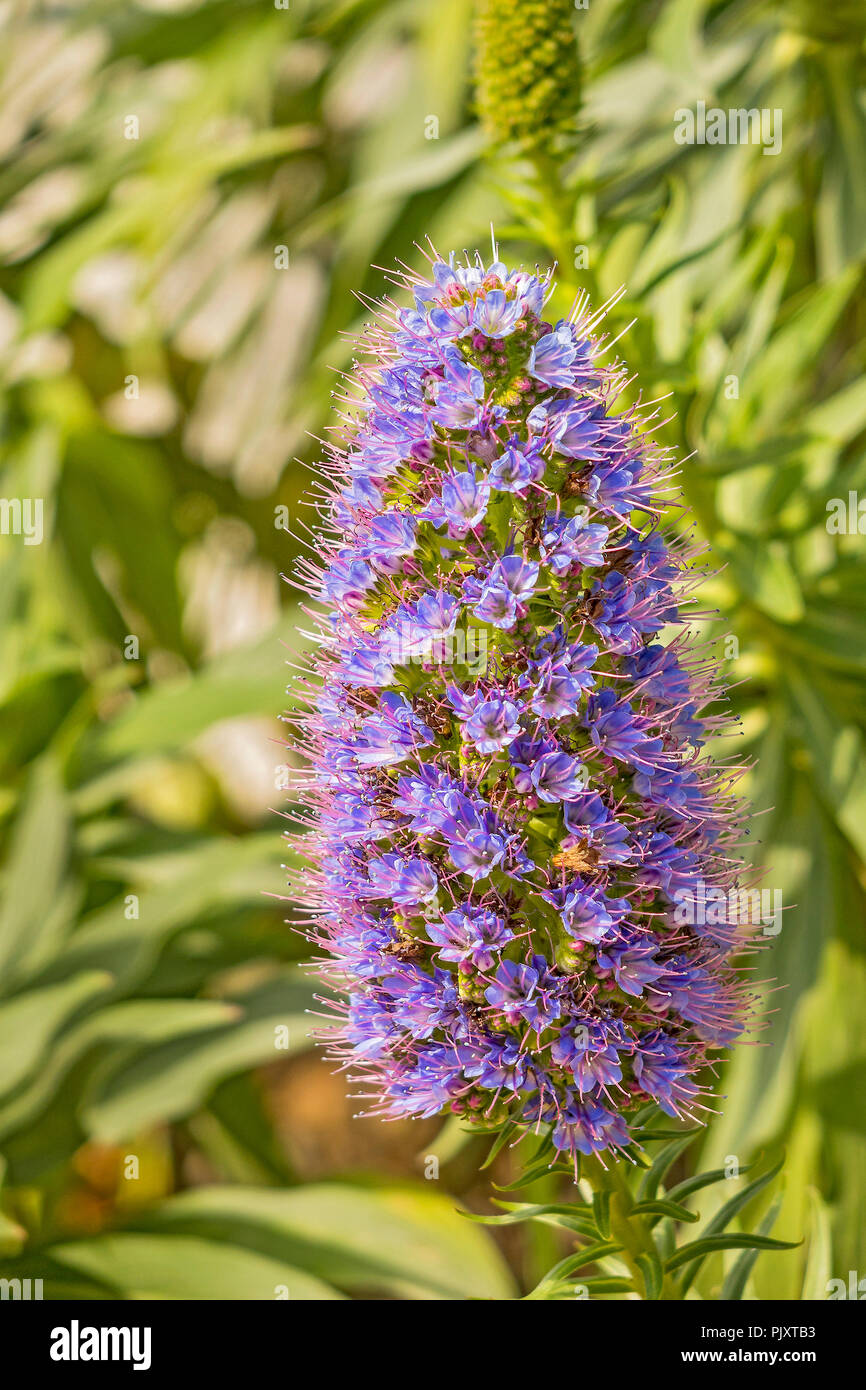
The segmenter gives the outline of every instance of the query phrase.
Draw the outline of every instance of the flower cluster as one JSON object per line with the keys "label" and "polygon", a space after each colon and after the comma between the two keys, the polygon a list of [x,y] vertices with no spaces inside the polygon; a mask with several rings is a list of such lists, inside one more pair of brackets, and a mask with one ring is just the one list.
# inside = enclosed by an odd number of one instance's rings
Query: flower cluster
{"label": "flower cluster", "polygon": [[346,395],[347,444],[323,461],[328,483],[320,509],[325,532],[298,580],[316,601],[319,643],[301,722],[304,798],[315,823],[305,845],[312,863],[300,877],[309,936],[327,953],[320,969],[341,1000],[329,1045],[363,1082],[383,1116],[427,1116],[446,1109],[488,1125],[510,1121],[545,1130],[568,1155],[628,1147],[630,1116],[651,1100],[676,1117],[699,1103],[701,1068],[740,1033],[747,998],[731,957],[738,944],[733,924],[684,925],[674,906],[687,894],[735,882],[740,804],[731,789],[737,770],[706,761],[701,742],[723,716],[701,717],[719,693],[713,661],[691,647],[684,609],[701,577],[684,542],[664,539],[656,506],[672,472],[666,454],[652,445],[652,407],[617,408],[626,380],[622,367],[604,364],[596,317],[580,301],[567,321],[544,320],[551,284],[536,274],[436,259],[428,282],[406,275],[415,307],[383,306]]}

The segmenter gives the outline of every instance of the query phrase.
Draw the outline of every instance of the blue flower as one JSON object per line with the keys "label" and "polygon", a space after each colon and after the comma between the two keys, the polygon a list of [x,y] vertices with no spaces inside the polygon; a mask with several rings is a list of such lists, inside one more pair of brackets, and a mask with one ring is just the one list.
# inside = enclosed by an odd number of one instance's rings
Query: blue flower
{"label": "blue flower", "polygon": [[517,602],[512,592],[506,587],[493,584],[485,587],[473,610],[476,616],[495,627],[507,630],[513,627],[517,617]]}
{"label": "blue flower", "polygon": [[383,697],[377,714],[364,721],[357,739],[351,749],[358,763],[369,766],[385,766],[397,763],[417,752],[418,748],[433,741],[435,735],[415,714],[412,707],[403,695],[387,692]]}
{"label": "blue flower", "polygon": [[643,1091],[658,1101],[665,1112],[672,1117],[681,1118],[683,1111],[699,1095],[699,1088],[690,1076],[694,1064],[688,1050],[678,1046],[661,1030],[652,1030],[643,1035],[634,1055],[634,1074]]}
{"label": "blue flower", "polygon": [[536,765],[544,756],[557,753],[558,745],[554,739],[548,737],[540,738],[525,736],[516,740],[509,748],[509,758],[513,769],[515,790],[522,796],[534,794],[535,790],[532,780],[532,772]]}
{"label": "blue flower", "polygon": [[395,615],[393,623],[385,632],[385,649],[397,664],[403,664],[418,655],[423,657],[431,645],[452,636],[455,630],[460,608],[460,601],[442,589],[422,597],[414,605],[401,607]]}
{"label": "blue flower", "polygon": [[486,754],[497,752],[511,743],[521,734],[520,711],[517,705],[506,699],[496,697],[485,701],[474,709],[464,724],[464,737],[475,745],[479,752]]}
{"label": "blue flower", "polygon": [[505,337],[513,332],[523,312],[523,305],[517,297],[509,299],[503,289],[492,289],[476,300],[472,321],[472,326],[477,332],[496,339]]}
{"label": "blue flower", "polygon": [[368,592],[376,583],[376,575],[364,560],[342,554],[337,556],[324,576],[322,588],[322,598],[331,602],[344,611],[349,612],[357,611],[363,606]]}
{"label": "blue flower", "polygon": [[372,519],[363,548],[363,553],[377,570],[386,574],[400,573],[404,559],[412,555],[416,547],[415,518],[392,509]]}
{"label": "blue flower", "polygon": [[522,606],[534,593],[539,571],[539,565],[515,554],[509,554],[496,561],[489,574],[473,610],[475,614],[483,620],[503,629],[511,629]]}
{"label": "blue flower", "polygon": [[455,866],[475,882],[487,877],[495,868],[502,864],[507,848],[507,841],[504,836],[481,829],[475,829],[455,837],[449,844],[450,857]]}
{"label": "blue flower", "polygon": [[591,791],[577,800],[566,804],[563,809],[565,829],[579,841],[586,839],[593,853],[601,863],[607,864],[627,862],[635,857],[635,851],[626,826],[615,820],[597,793]]}
{"label": "blue flower", "polygon": [[531,1024],[535,1022],[538,1014],[537,1002],[533,1002],[539,978],[537,971],[529,965],[506,960],[501,963],[497,970],[494,983],[485,990],[485,997],[492,1006],[504,1015],[507,1022],[516,1023],[522,1020]]}
{"label": "blue flower", "polygon": [[624,1076],[619,1054],[630,1050],[623,1036],[621,1025],[608,1024],[591,1019],[577,1020],[562,1030],[551,1046],[551,1055],[554,1061],[569,1073],[574,1084],[581,1095],[594,1091],[598,1088],[618,1085]]}
{"label": "blue flower", "polygon": [[628,911],[628,902],[624,899],[610,899],[600,889],[591,887],[578,879],[541,895],[558,910],[567,934],[575,940],[596,943],[608,937]]}
{"label": "blue flower", "polygon": [[438,882],[435,872],[429,863],[419,856],[408,856],[392,853],[369,861],[369,896],[388,899],[402,906],[419,906],[436,901],[438,889]]}
{"label": "blue flower", "polygon": [[651,644],[641,649],[635,657],[627,659],[623,664],[626,670],[640,686],[643,693],[666,704],[677,704],[688,699],[690,687],[687,673],[680,667],[675,652],[658,644]]}
{"label": "blue flower", "polygon": [[459,1049],[464,1075],[477,1081],[478,1085],[489,1090],[509,1090],[517,1094],[524,1088],[529,1078],[528,1058],[514,1041],[485,1040],[483,1044]]}
{"label": "blue flower", "polygon": [[440,960],[453,962],[481,972],[489,972],[501,952],[514,936],[501,917],[468,903],[443,915],[441,922],[427,922],[426,927],[427,935],[440,948],[438,953]]}
{"label": "blue flower", "polygon": [[440,970],[430,977],[410,964],[399,973],[384,978],[381,985],[390,997],[392,1015],[403,1029],[414,1038],[427,1039],[438,1029],[453,1024],[458,1018],[458,998],[451,974]]}
{"label": "blue flower", "polygon": [[521,683],[532,688],[533,677],[540,677],[534,687],[530,703],[531,710],[544,719],[556,719],[575,714],[583,693],[596,685],[592,667],[598,656],[598,648],[592,644],[585,645],[577,644],[573,647],[567,646],[556,654],[534,662]]}
{"label": "blue flower", "polygon": [[588,358],[588,346],[586,342],[576,343],[572,325],[565,321],[560,321],[554,330],[538,339],[531,351],[528,367],[530,374],[550,387],[563,388],[571,386],[575,378],[574,365],[580,355]]}
{"label": "blue flower", "polygon": [[570,716],[575,713],[583,694],[583,688],[580,681],[569,675],[557,675],[551,674],[538,684],[530,702],[530,708],[542,719],[556,719]]}
{"label": "blue flower", "polygon": [[543,525],[541,540],[541,553],[557,574],[564,573],[575,563],[583,567],[599,566],[605,562],[605,544],[609,534],[606,526],[589,522],[585,514],[578,514],[570,518],[548,514]]}
{"label": "blue flower", "polygon": [[[601,460],[600,445],[608,423],[604,408],[601,404],[589,402],[578,403],[571,398],[555,401],[546,408],[536,408],[539,412],[535,419],[544,424],[547,434],[556,452],[569,457],[587,460]],[[534,427],[535,421],[530,416],[530,422]]]}
{"label": "blue flower", "polygon": [[450,536],[461,539],[484,520],[489,500],[490,490],[486,482],[479,480],[473,471],[465,471],[452,476],[443,483],[441,501],[442,513],[448,524]]}
{"label": "blue flower", "polygon": [[346,1036],[351,1041],[356,1057],[374,1057],[385,1053],[400,1040],[403,1030],[392,1014],[375,996],[357,994],[350,996],[346,1025]]}
{"label": "blue flower", "polygon": [[539,450],[530,443],[522,446],[519,440],[512,438],[504,452],[495,459],[491,468],[488,481],[494,489],[521,494],[532,484],[542,480],[545,470],[545,462]]}
{"label": "blue flower", "polygon": [[377,644],[359,644],[345,654],[341,670],[341,674],[347,685],[354,687],[382,688],[389,685],[394,675],[394,665]]}
{"label": "blue flower", "polygon": [[656,942],[642,937],[633,930],[624,929],[616,941],[604,944],[597,954],[599,972],[610,972],[621,990],[628,995],[640,998],[646,986],[653,984],[665,975],[665,967],[655,959]]}
{"label": "blue flower", "polygon": [[531,776],[532,785],[540,799],[546,802],[568,801],[573,799],[585,788],[587,781],[587,774],[584,766],[565,752],[551,752],[543,755],[532,767]]}
{"label": "blue flower", "polygon": [[628,1142],[628,1131],[621,1117],[597,1103],[571,1103],[563,1112],[553,1131],[553,1143],[557,1149],[589,1155],[610,1147],[624,1147]]}
{"label": "blue flower", "polygon": [[613,571],[593,584],[589,609],[590,621],[595,629],[614,651],[629,653],[636,651],[640,644],[642,623],[639,608],[640,594],[621,572]]}
{"label": "blue flower", "polygon": [[482,404],[484,397],[484,379],[480,371],[471,365],[455,349],[446,349],[444,358],[445,370],[442,380],[438,382],[435,394],[435,407],[430,416],[436,424],[446,428],[471,429],[479,424],[482,414]]}
{"label": "blue flower", "polygon": [[596,746],[612,756],[628,762],[643,772],[653,773],[658,766],[657,759],[662,749],[662,739],[648,738],[645,733],[646,721],[637,716],[629,702],[618,700],[616,691],[607,687],[590,698],[587,713],[587,722],[592,740]]}

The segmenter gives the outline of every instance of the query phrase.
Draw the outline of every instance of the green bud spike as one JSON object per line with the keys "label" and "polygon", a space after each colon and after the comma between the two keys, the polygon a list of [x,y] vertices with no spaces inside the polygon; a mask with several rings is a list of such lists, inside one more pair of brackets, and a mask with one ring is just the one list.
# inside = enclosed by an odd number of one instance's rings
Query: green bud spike
{"label": "green bud spike", "polygon": [[483,126],[494,144],[517,143],[529,151],[550,146],[556,134],[573,127],[580,100],[580,68],[575,33],[573,0],[478,0],[476,24],[476,63],[477,107]]}

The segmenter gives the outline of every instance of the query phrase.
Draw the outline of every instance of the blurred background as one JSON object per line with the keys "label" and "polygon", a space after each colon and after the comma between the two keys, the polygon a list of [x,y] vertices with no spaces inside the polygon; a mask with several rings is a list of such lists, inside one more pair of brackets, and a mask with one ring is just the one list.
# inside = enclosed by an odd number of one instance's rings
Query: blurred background
{"label": "blurred background", "polygon": [[[866,254],[866,12],[858,1],[590,0],[573,8],[574,49],[489,51],[476,96],[473,23],[521,6],[453,0],[87,0],[40,4],[0,3],[0,354],[2,451],[0,697],[0,1277],[43,1278],[45,1297],[519,1298],[565,1248],[546,1226],[490,1231],[457,1213],[491,1211],[483,1143],[440,1123],[365,1120],[310,1045],[305,944],[286,927],[280,826],[287,772],[279,716],[301,644],[288,573],[313,515],[303,502],[335,382],[365,313],[358,296],[385,293],[384,265],[421,260],[412,243],[487,249],[493,221],[504,259],[558,266],[560,313],[583,288],[598,302],[626,285],[609,324],[648,398],[671,394],[663,438],[684,456],[683,487],[720,572],[708,585],[705,636],[725,662],[744,730],[735,750],[754,757],[752,853],[785,903],[781,930],[759,965],[764,1029],[723,1068],[716,1118],[681,1171],[786,1154],[782,1176],[765,1195],[774,1234],[804,1245],[756,1264],[747,1297],[825,1298],[828,1279],[866,1275],[866,745],[866,576],[856,503],[866,494],[863,265]],[[759,143],[680,144],[677,114],[698,104],[775,112],[780,149]],[[705,1262],[694,1292],[718,1296],[723,1257]]]}

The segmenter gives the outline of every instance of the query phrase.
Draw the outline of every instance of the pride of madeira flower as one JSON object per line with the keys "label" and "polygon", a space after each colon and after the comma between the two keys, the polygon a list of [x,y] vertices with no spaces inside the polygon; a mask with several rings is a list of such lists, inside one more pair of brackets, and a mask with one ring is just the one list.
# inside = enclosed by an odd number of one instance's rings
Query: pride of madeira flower
{"label": "pride of madeira flower", "polygon": [[[566,1156],[627,1148],[633,1113],[653,1101],[671,1116],[690,1115],[701,1103],[702,1069],[740,1033],[748,999],[732,960],[739,929],[718,906],[738,875],[736,770],[706,761],[701,742],[725,717],[703,713],[720,696],[712,660],[691,646],[684,610],[701,578],[684,539],[667,540],[659,526],[659,495],[670,488],[671,462],[650,438],[657,406],[617,408],[627,378],[623,367],[605,364],[598,319],[581,299],[567,321],[544,321],[550,280],[518,270],[435,259],[428,281],[406,274],[415,307],[382,304],[344,398],[345,447],[328,450],[316,558],[302,563],[299,582],[316,601],[318,643],[301,719],[310,866],[300,874],[305,930],[325,954],[321,970],[339,1001],[328,1044],[383,1116],[426,1116],[447,1110],[480,1124],[543,1131]],[[681,910],[706,898],[709,884],[718,903],[712,915]]]}

